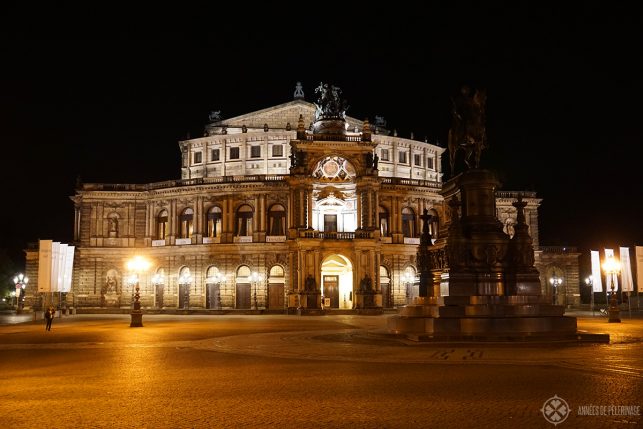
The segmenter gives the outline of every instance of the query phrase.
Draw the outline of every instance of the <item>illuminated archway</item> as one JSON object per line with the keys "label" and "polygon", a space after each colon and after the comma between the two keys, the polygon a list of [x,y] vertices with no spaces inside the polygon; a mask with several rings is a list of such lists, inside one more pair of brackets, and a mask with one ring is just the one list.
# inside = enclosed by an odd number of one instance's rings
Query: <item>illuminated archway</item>
{"label": "illuminated archway", "polygon": [[330,300],[326,307],[340,309],[351,309],[353,305],[353,271],[352,264],[349,259],[342,255],[338,254],[328,255],[323,261],[321,266],[322,282],[322,296]]}

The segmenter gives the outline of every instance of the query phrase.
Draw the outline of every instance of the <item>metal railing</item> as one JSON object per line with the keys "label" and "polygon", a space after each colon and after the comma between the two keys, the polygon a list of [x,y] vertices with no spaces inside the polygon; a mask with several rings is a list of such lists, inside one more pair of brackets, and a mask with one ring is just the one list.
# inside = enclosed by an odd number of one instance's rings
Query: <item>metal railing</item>
{"label": "metal railing", "polygon": [[379,177],[382,184],[401,185],[413,186],[428,187],[436,189],[440,189],[443,187],[441,182],[425,180],[393,177]]}
{"label": "metal railing", "polygon": [[563,246],[539,246],[535,249],[546,253],[562,254],[571,253],[577,253],[577,247]]}
{"label": "metal railing", "polygon": [[536,198],[536,192],[530,191],[496,191],[496,197],[499,198],[518,198],[519,195],[523,197],[524,198]]}
{"label": "metal railing", "polygon": [[232,183],[259,182],[282,182],[287,179],[288,175],[248,175],[244,176],[229,176],[200,178],[173,180],[143,184],[114,184],[86,183],[82,185],[82,190],[89,191],[145,191],[168,188],[209,184]]}

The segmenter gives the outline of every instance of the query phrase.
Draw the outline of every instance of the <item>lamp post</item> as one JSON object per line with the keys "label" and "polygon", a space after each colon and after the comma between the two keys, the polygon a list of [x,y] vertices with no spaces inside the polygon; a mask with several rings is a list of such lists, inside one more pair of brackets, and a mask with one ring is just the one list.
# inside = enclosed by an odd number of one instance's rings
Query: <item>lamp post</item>
{"label": "lamp post", "polygon": [[257,310],[258,308],[257,295],[257,283],[262,280],[262,275],[256,272],[252,272],[250,276],[250,281],[254,284],[253,305],[253,309]]}
{"label": "lamp post", "polygon": [[184,301],[183,304],[183,308],[185,308],[189,310],[189,286],[192,281],[192,277],[188,270],[179,276],[179,285],[183,285],[184,286],[183,291],[183,297]]}
{"label": "lamp post", "polygon": [[612,257],[608,257],[603,264],[603,269],[608,277],[610,284],[611,293],[609,303],[608,316],[609,314],[608,323],[620,323],[620,311],[615,292],[615,286],[618,280],[617,276],[620,271],[620,263]]}
{"label": "lamp post", "polygon": [[595,315],[594,302],[593,280],[593,276],[591,275],[585,279],[585,283],[589,286],[590,290],[591,303],[592,315],[593,316]]}
{"label": "lamp post", "polygon": [[215,284],[219,285],[218,286],[217,290],[216,301],[217,305],[216,306],[219,311],[221,308],[221,297],[220,292],[221,284],[224,283],[225,279],[225,275],[221,274],[222,273],[217,272],[214,277]]}
{"label": "lamp post", "polygon": [[143,327],[142,320],[142,314],[140,302],[139,283],[139,275],[145,272],[149,267],[150,263],[141,256],[136,256],[127,262],[127,269],[134,274],[130,277],[130,281],[135,284],[134,304],[131,313],[131,322],[130,327]]}
{"label": "lamp post", "polygon": [[550,283],[552,284],[553,288],[552,297],[552,301],[553,305],[559,305],[557,304],[558,286],[562,285],[563,280],[560,276],[559,278],[554,272],[554,274],[550,279]]}
{"label": "lamp post", "polygon": [[22,312],[23,304],[22,300],[24,295],[24,290],[29,281],[29,278],[21,273],[19,273],[13,280],[16,288],[15,292],[16,300],[16,311],[18,315]]}
{"label": "lamp post", "polygon": [[402,281],[405,286],[405,291],[406,305],[410,304],[410,294],[411,296],[410,289],[412,284],[415,279],[415,276],[413,275],[408,271],[406,271],[402,276]]}

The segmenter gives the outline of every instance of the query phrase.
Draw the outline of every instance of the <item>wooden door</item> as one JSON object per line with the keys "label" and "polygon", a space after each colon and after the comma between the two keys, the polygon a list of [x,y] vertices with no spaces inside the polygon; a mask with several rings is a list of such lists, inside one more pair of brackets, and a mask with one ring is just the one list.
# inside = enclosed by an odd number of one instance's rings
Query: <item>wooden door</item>
{"label": "wooden door", "polygon": [[164,289],[164,285],[160,284],[156,285],[155,294],[155,307],[159,309],[163,307]]}
{"label": "wooden door", "polygon": [[251,303],[250,284],[236,283],[236,309],[251,309]]}
{"label": "wooden door", "polygon": [[323,292],[324,298],[330,298],[330,308],[339,308],[339,276],[324,276],[324,280],[323,285],[324,290]]}
{"label": "wooden door", "polygon": [[189,284],[182,284],[180,285],[179,286],[179,308],[181,309],[185,309],[189,308]]}
{"label": "wooden door", "polygon": [[219,284],[215,283],[210,283],[212,284],[207,284],[206,293],[206,308],[211,309],[220,309],[220,288]]}
{"label": "wooden door", "polygon": [[284,284],[269,284],[269,302],[268,309],[284,309]]}

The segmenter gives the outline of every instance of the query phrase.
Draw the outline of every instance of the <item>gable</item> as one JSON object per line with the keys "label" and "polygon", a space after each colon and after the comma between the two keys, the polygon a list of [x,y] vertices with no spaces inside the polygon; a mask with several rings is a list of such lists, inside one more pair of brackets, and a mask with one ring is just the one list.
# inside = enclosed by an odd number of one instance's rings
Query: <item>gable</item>
{"label": "gable", "polygon": [[[212,123],[210,126],[242,127],[244,125],[249,128],[263,128],[265,123],[272,129],[286,129],[288,122],[293,130],[297,128],[299,116],[302,115],[306,129],[314,120],[315,112],[316,108],[315,104],[302,100],[293,100],[293,101],[242,115]],[[358,127],[361,131],[362,125],[362,121],[347,116],[346,119],[351,129]]]}

